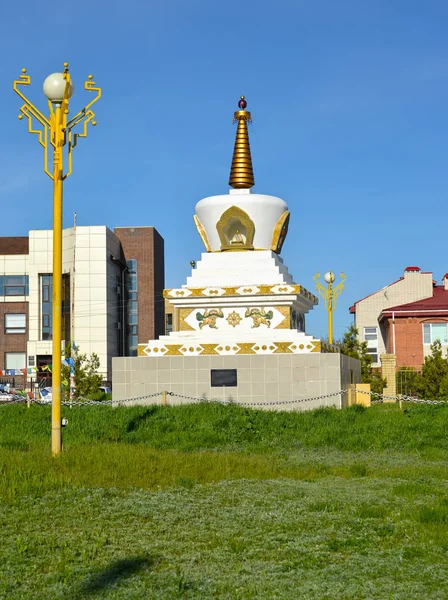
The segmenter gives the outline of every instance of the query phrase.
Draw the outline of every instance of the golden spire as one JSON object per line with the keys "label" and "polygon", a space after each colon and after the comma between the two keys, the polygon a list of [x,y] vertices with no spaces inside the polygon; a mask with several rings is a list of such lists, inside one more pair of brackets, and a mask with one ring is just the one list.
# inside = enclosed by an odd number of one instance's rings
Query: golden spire
{"label": "golden spire", "polygon": [[234,150],[229,180],[229,184],[232,188],[239,189],[248,189],[254,186],[254,178],[250,148],[247,123],[252,121],[250,112],[245,110],[247,103],[244,96],[241,96],[238,105],[241,110],[234,112],[234,122],[238,121]]}

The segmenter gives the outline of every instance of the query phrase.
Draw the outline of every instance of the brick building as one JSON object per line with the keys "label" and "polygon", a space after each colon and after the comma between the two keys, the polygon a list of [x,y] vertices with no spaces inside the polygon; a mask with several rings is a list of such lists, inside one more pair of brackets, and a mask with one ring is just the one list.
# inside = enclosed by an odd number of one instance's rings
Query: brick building
{"label": "brick building", "polygon": [[[114,232],[121,244],[122,250],[127,260],[127,273],[129,284],[133,289],[128,291],[129,336],[129,346],[132,350],[132,355],[137,355],[137,349],[138,343],[144,343],[151,339],[156,339],[165,333],[165,322],[163,293],[164,285],[164,240],[154,227],[115,227]],[[138,325],[132,322],[138,319]],[[136,301],[136,305],[131,304]]]}
{"label": "brick building", "polygon": [[[164,240],[153,227],[116,228],[113,232],[104,226],[79,226],[63,230],[63,339],[65,345],[73,340],[83,353],[98,353],[101,364],[100,370],[105,380],[110,380],[112,356],[136,356],[138,343],[157,338],[165,332],[163,291],[164,285]],[[52,347],[52,231],[32,230],[27,237],[0,237],[0,370],[19,370],[32,367],[42,368],[51,363]]]}
{"label": "brick building", "polygon": [[349,310],[355,317],[355,323],[361,340],[366,341],[375,366],[379,366],[381,354],[394,355],[396,358],[396,368],[405,366],[420,368],[430,351],[430,344],[437,340],[441,341],[445,353],[448,349],[448,273],[444,277],[441,285],[437,285],[431,272],[423,272],[417,267],[407,267],[403,277],[378,291],[357,302]]}

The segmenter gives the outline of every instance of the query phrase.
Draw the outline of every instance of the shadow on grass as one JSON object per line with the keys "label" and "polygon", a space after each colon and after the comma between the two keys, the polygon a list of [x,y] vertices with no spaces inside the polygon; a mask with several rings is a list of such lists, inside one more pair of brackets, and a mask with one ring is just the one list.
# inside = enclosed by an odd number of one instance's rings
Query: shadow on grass
{"label": "shadow on grass", "polygon": [[141,423],[142,423],[155,414],[155,407],[150,407],[152,408],[147,409],[141,414],[134,417],[128,424],[126,428],[126,433],[130,433],[138,429]]}
{"label": "shadow on grass", "polygon": [[81,586],[78,593],[75,597],[80,599],[101,592],[123,580],[128,579],[134,575],[151,567],[155,564],[154,559],[145,557],[135,557],[116,561],[109,565],[106,569],[92,574]]}

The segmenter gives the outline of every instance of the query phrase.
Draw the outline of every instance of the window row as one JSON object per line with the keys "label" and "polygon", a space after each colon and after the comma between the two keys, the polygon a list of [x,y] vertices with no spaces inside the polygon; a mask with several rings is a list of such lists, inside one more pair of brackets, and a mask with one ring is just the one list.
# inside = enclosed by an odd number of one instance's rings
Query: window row
{"label": "window row", "polygon": [[[442,345],[448,345],[448,323],[445,322],[441,323],[423,323],[423,345],[429,345],[439,340]],[[375,327],[364,327],[364,340],[367,345],[367,352],[371,355],[373,364],[378,362],[378,329]]]}
{"label": "window row", "polygon": [[423,323],[423,343],[428,346],[436,341],[440,341],[442,345],[443,344],[448,344],[447,323]]}
{"label": "window row", "polygon": [[9,353],[5,353],[5,370],[16,369],[22,369],[26,368],[26,352],[11,352]]}
{"label": "window row", "polygon": [[367,345],[367,352],[371,355],[372,363],[374,364],[378,363],[379,359],[378,354],[378,333],[376,327],[364,327],[364,340]]}
{"label": "window row", "polygon": [[26,314],[20,313],[22,314],[5,314],[4,322],[5,326],[5,334],[21,334],[26,333]]}
{"label": "window row", "polygon": [[29,275],[4,275],[0,277],[0,296],[29,296]]}
{"label": "window row", "polygon": [[138,349],[138,261],[135,259],[126,260],[128,269],[127,276],[127,290],[128,298],[127,311],[128,331],[127,342],[129,354],[131,356],[136,356]]}

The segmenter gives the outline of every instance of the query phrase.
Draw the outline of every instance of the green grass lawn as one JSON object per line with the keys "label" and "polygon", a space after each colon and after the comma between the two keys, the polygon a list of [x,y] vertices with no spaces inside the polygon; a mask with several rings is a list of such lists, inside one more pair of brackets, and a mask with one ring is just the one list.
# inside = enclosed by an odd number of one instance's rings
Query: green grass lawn
{"label": "green grass lawn", "polygon": [[64,431],[64,453],[57,460],[50,458],[50,407],[0,406],[0,599],[135,599],[158,598],[443,599],[448,597],[448,406],[407,406],[405,412],[392,405],[363,409],[356,407],[342,411],[327,409],[304,413],[272,413],[231,406],[203,405],[179,407],[136,407],[130,408],[86,407],[63,410],[70,423]]}

